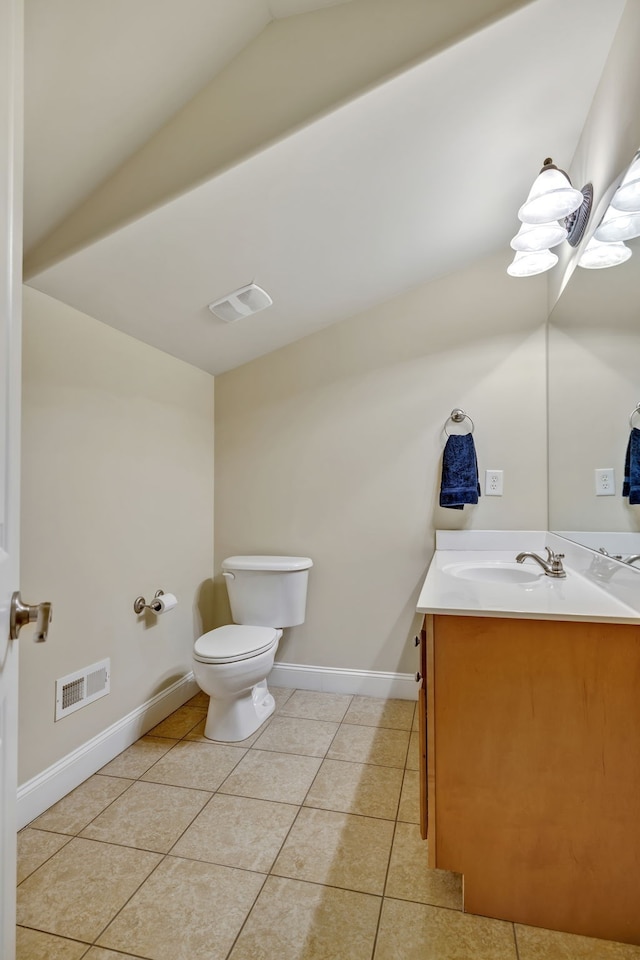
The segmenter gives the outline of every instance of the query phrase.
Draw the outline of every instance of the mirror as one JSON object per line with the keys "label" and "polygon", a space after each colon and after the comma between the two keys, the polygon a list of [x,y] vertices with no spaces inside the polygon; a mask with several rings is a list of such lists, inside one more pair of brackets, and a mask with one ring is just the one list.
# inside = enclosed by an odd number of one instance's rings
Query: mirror
{"label": "mirror", "polygon": [[[640,552],[640,505],[633,506],[622,495],[625,455],[630,433],[630,415],[634,427],[640,428],[640,413],[633,413],[640,402],[640,237],[626,242],[634,252],[626,263],[605,269],[576,269],[548,319],[548,339],[549,529],[584,545],[627,560]],[[596,470],[604,471],[600,478],[600,493],[596,494]]]}

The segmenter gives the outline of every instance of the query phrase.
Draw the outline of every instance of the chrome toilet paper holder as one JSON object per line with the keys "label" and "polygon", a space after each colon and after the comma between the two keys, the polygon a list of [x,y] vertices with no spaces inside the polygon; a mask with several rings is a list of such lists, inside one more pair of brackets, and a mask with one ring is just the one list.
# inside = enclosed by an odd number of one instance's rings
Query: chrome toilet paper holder
{"label": "chrome toilet paper holder", "polygon": [[159,604],[154,606],[154,602],[160,597],[164,596],[164,591],[160,589],[155,592],[154,599],[150,604],[147,604],[145,599],[143,596],[139,596],[135,599],[133,607],[136,614],[140,615],[146,609],[148,609],[155,613],[159,612],[161,608]]}

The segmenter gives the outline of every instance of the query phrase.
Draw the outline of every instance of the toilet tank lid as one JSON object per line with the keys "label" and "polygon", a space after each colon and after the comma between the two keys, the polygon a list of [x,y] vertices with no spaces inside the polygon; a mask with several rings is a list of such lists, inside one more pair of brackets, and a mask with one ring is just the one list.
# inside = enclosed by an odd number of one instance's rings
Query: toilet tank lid
{"label": "toilet tank lid", "polygon": [[223,570],[276,571],[291,571],[304,570],[312,567],[313,562],[310,558],[304,557],[280,556],[234,556],[223,560],[222,565]]}

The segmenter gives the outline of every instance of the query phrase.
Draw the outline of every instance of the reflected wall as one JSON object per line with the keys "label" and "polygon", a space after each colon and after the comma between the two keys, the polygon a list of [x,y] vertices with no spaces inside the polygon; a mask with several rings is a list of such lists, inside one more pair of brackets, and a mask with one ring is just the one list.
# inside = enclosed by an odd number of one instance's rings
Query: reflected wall
{"label": "reflected wall", "polygon": [[[620,266],[599,270],[577,269],[549,317],[548,340],[549,528],[557,532],[571,531],[574,538],[597,548],[597,544],[579,535],[588,531],[615,533],[640,533],[640,506],[632,506],[621,496],[625,454],[630,429],[629,416],[640,401],[640,239],[627,242],[634,252],[630,260]],[[600,468],[615,469],[615,493],[611,496],[596,495],[595,470]],[[635,416],[634,425],[640,427],[640,417]]]}

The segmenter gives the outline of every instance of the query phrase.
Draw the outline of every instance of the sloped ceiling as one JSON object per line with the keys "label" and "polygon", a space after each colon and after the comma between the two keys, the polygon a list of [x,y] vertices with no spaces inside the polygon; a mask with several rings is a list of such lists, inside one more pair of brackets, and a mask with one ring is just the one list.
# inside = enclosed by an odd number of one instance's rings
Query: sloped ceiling
{"label": "sloped ceiling", "polygon": [[25,247],[28,251],[176,112],[213,78],[273,20],[332,5],[334,0],[134,0],[25,0]]}
{"label": "sloped ceiling", "polygon": [[[213,373],[222,372],[502,247],[508,263],[508,240],[516,230],[515,214],[545,155],[568,167],[588,111],[624,5],[622,0],[547,0],[509,5],[506,17],[486,16],[481,26],[461,28],[459,6],[456,38],[441,27],[435,49],[423,37],[424,57],[415,57],[415,24],[411,23],[412,49],[397,35],[396,70],[388,49],[372,45],[353,59],[367,68],[315,102],[305,123],[296,112],[278,115],[278,135],[269,136],[269,126],[216,167],[212,153],[209,178],[192,166],[189,147],[198,143],[197,119],[211,117],[212,94],[193,93],[208,82],[219,110],[229,90],[237,91],[251,71],[239,69],[253,55],[262,57],[260,78],[269,85],[267,52],[277,51],[278,69],[292,39],[331,37],[329,27],[355,17],[399,11],[401,0],[354,0],[340,7],[298,0],[239,4],[252,18],[234,19],[229,8],[223,40],[196,9],[226,6],[189,0],[198,27],[216,53],[205,71],[195,55],[171,66],[166,89],[172,105],[158,134],[159,113],[144,109],[149,90],[127,79],[138,117],[108,157],[82,142],[77,164],[68,151],[82,131],[60,132],[55,153],[60,197],[50,181],[25,199],[36,241],[53,228],[35,257],[31,285],[123,331]],[[207,303],[252,280],[269,290],[275,305],[251,318],[228,325],[209,314]],[[122,89],[117,97],[96,98],[100,131],[118,136],[120,115],[130,121],[128,101]],[[143,202],[145,177],[161,182],[171,148],[180,148],[181,181],[163,183],[168,202]],[[37,170],[33,146],[39,105],[26,108],[35,132],[27,140],[27,172]],[[380,80],[372,81],[371,62],[374,52],[383,71]],[[327,74],[346,77],[341,61],[328,65]],[[125,17],[131,0],[108,0]],[[31,17],[51,0],[29,0]],[[116,210],[123,196],[118,222],[97,214]],[[239,113],[249,131],[261,118]],[[263,28],[265,17],[288,16],[295,16]],[[82,0],[55,0],[55,6],[77,6]],[[141,73],[157,74],[161,56]],[[143,0],[156,10],[176,4]],[[222,122],[215,134],[224,141],[225,128]],[[203,153],[218,146],[202,142]],[[421,12],[411,0],[406,9]]]}

